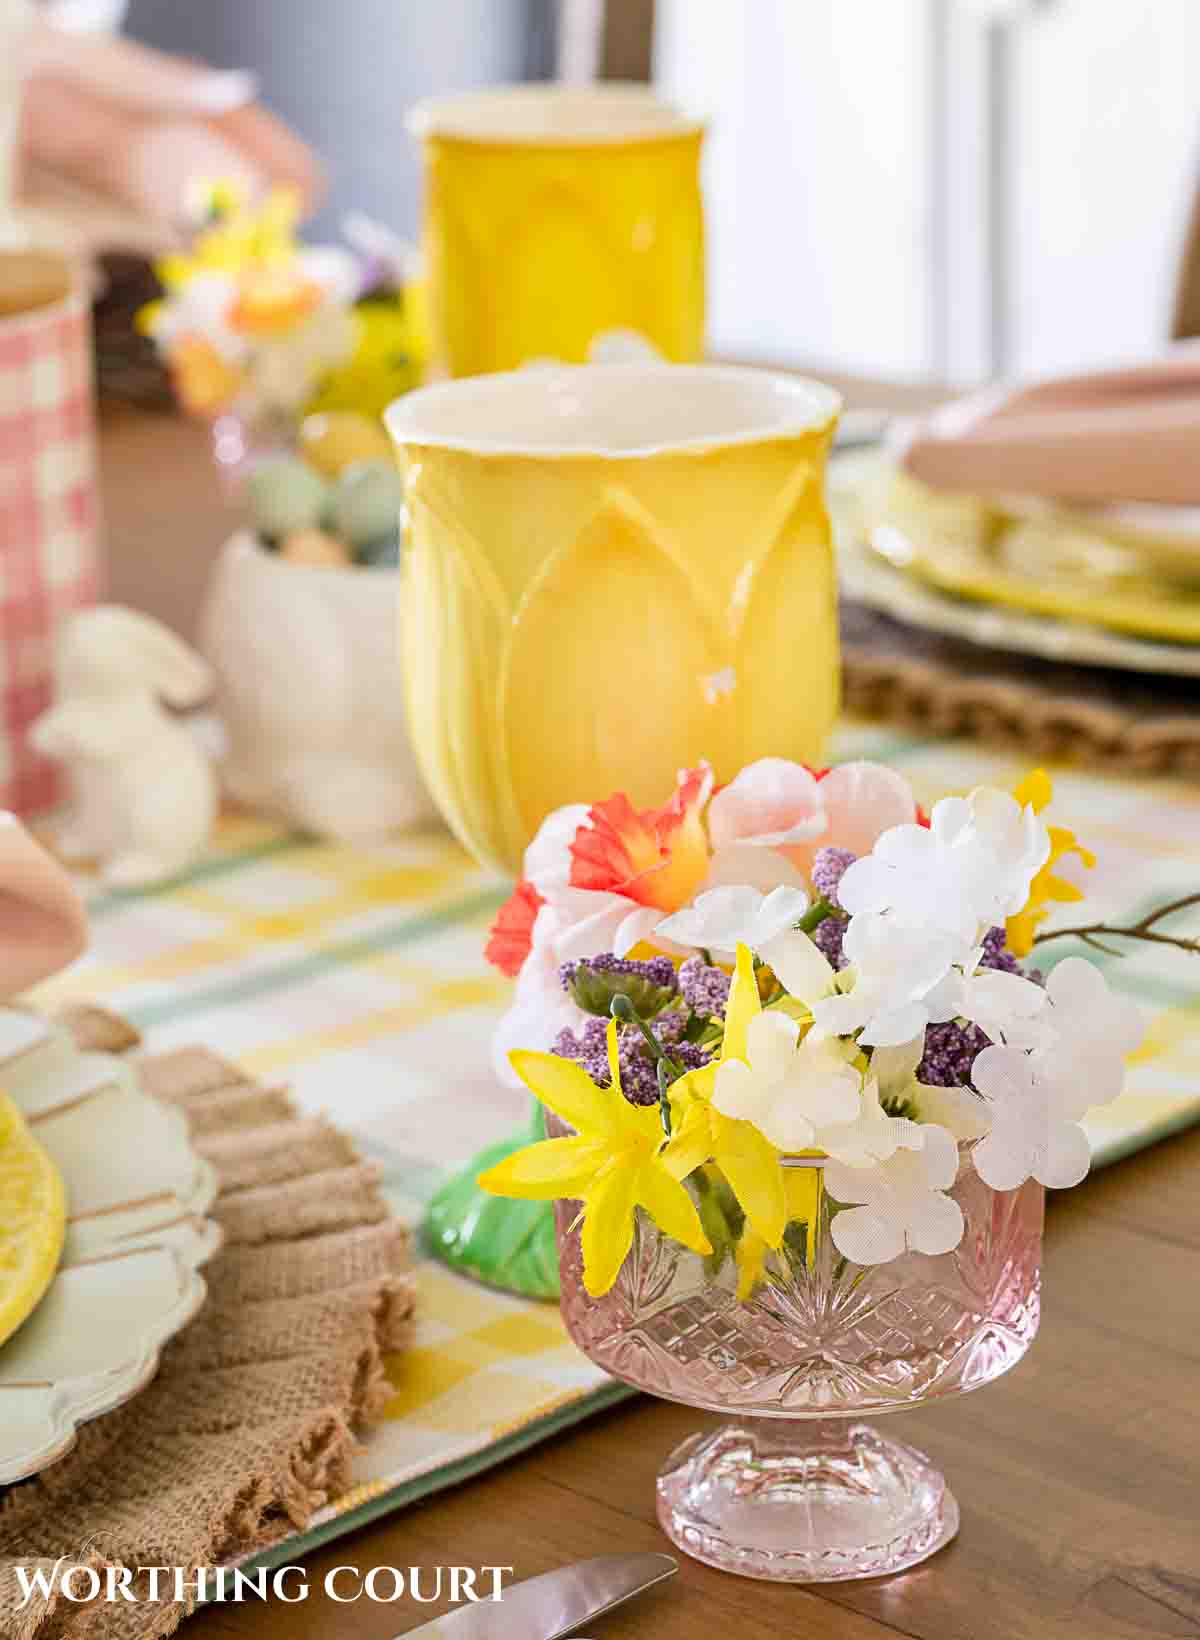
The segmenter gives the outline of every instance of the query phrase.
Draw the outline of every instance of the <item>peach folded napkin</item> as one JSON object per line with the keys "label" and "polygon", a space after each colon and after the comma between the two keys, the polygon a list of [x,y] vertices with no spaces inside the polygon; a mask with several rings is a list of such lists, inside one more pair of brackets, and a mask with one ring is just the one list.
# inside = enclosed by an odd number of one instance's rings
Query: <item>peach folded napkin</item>
{"label": "peach folded napkin", "polygon": [[0,812],[0,1000],[7,1000],[62,969],[82,952],[86,943],[87,924],[83,903],[68,874],[34,839],[10,812]]}
{"label": "peach folded napkin", "polygon": [[909,431],[901,459],[907,472],[930,487],[981,494],[1030,495],[1089,505],[1140,503],[1200,507],[1200,343],[1184,343],[1170,349],[1161,359],[1140,366],[1056,379],[1019,389],[994,391],[946,405]]}

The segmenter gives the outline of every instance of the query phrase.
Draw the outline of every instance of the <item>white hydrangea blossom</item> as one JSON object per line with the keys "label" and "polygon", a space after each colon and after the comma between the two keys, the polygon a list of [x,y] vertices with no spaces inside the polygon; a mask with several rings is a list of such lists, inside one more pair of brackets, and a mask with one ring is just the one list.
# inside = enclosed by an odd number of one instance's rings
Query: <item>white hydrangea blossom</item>
{"label": "white hydrangea blossom", "polygon": [[1048,1040],[1050,1026],[1048,1022],[1047,993],[1041,986],[1022,976],[1002,970],[982,969],[978,966],[982,952],[974,951],[967,963],[953,971],[941,993],[942,999],[950,1011],[947,1017],[960,1018],[977,1025],[991,1040],[1027,1048],[1036,1048]]}
{"label": "white hydrangea blossom", "polygon": [[932,928],[919,935],[882,915],[852,916],[843,935],[843,951],[851,966],[838,975],[838,992],[813,1006],[814,1030],[818,1035],[848,1036],[858,1032],[864,1045],[884,1047],[907,1043],[934,1023],[954,1018],[959,986],[949,983],[955,947],[952,937]]}
{"label": "white hydrangea blossom", "polygon": [[1090,1167],[1090,1147],[1086,1134],[1064,1105],[1058,1083],[1039,1074],[1041,1069],[1034,1055],[1012,1047],[994,1045],[984,1049],[975,1061],[971,1080],[990,1105],[990,1130],[975,1147],[972,1160],[981,1179],[995,1190],[1014,1190],[1031,1178],[1048,1187],[1066,1188],[1081,1182]]}
{"label": "white hydrangea blossom", "polygon": [[809,908],[809,899],[805,889],[781,885],[765,895],[754,887],[743,884],[718,887],[699,894],[692,904],[657,924],[656,938],[687,948],[704,949],[717,956],[731,957],[740,943],[761,954],[776,937],[793,928]]}
{"label": "white hydrangea blossom", "polygon": [[1080,1182],[1090,1166],[1090,1147],[1079,1120],[1089,1108],[1116,1099],[1123,1086],[1125,1056],[1140,1044],[1144,1028],[1137,1007],[1111,993],[1101,973],[1082,958],[1067,958],[1052,971],[1045,987],[1043,1008],[1036,1018],[1041,1028],[1028,1052],[1020,1043],[993,1044],[976,1058],[972,1072],[973,1085],[988,1103],[989,1131],[974,1150],[974,1163],[981,1178],[995,1189],[1013,1189],[1030,1177],[1048,1187],[1065,1188]]}
{"label": "white hydrangea blossom", "polygon": [[[838,973],[808,936],[787,925],[772,934],[757,926],[754,948],[788,992],[811,1013],[812,1025],[770,1097],[780,1110],[803,1108],[805,1098],[793,1082],[803,1055],[818,1103],[828,1094],[827,1072],[854,1048],[871,1050],[854,1115],[839,1122],[810,1121],[802,1130],[769,1116],[776,1134],[808,1130],[827,1155],[826,1185],[845,1207],[833,1217],[835,1245],[854,1262],[881,1262],[906,1249],[947,1252],[962,1236],[962,1214],[946,1193],[957,1176],[959,1143],[970,1143],[978,1175],[994,1189],[1014,1189],[1029,1179],[1060,1188],[1078,1182],[1088,1170],[1090,1150],[1079,1119],[1088,1107],[1115,1098],[1122,1086],[1124,1057],[1142,1040],[1138,1010],[1112,995],[1098,971],[1080,958],[1058,964],[1044,987],[1018,974],[982,967],[984,933],[1026,905],[1032,880],[1049,856],[1049,833],[1036,812],[1004,793],[986,788],[935,805],[928,828],[906,823],[887,830],[842,876],[838,897],[849,916],[841,945],[849,965]],[[993,1043],[976,1058],[972,1088],[929,1087],[915,1080],[928,1025],[955,1019],[976,1025]],[[889,1116],[884,1105],[903,1103],[918,1111],[919,1122]]]}
{"label": "white hydrangea blossom", "polygon": [[831,1160],[824,1167],[825,1187],[838,1203],[849,1203],[833,1215],[830,1234],[837,1250],[853,1263],[868,1265],[887,1262],[908,1250],[935,1256],[952,1251],[963,1238],[964,1220],[960,1207],[946,1192],[953,1186],[958,1170],[958,1150],[950,1134],[937,1125],[914,1124],[909,1143],[898,1148],[890,1158],[870,1168],[856,1168]]}
{"label": "white hydrangea blossom", "polygon": [[1010,795],[991,788],[979,788],[967,798],[946,798],[934,806],[928,827],[912,824],[897,826],[882,834],[872,851],[849,866],[838,889],[841,906],[852,916],[877,913],[912,931],[943,933],[955,940],[960,957],[977,945],[986,929],[1021,909],[1027,900],[1031,880],[1050,855],[1049,831],[1030,805],[1021,806]]}
{"label": "white hydrangea blossom", "polygon": [[1113,993],[1099,970],[1082,958],[1072,957],[1062,961],[1051,971],[1046,984],[1046,1037],[1033,1056],[1041,1079],[1058,1087],[1061,1106],[1080,1116],[1092,1107],[1107,1104],[1120,1095],[1123,1086],[1125,1058],[1142,1044],[1145,1023],[1135,1005]]}

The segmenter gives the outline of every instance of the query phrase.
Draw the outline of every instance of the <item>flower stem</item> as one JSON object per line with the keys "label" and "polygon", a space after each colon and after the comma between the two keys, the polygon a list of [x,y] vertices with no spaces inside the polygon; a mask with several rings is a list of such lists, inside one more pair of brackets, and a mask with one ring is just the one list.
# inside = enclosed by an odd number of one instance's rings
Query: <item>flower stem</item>
{"label": "flower stem", "polygon": [[684,1068],[668,1056],[651,1028],[641,1017],[629,998],[620,994],[613,997],[610,1004],[610,1010],[613,1017],[622,1023],[636,1025],[644,1038],[656,1063],[656,1074],[658,1083],[660,1115],[665,1135],[669,1138],[672,1132],[672,1123],[669,1096],[670,1083],[682,1074]]}
{"label": "flower stem", "polygon": [[667,1069],[668,1061],[661,1057],[657,1062],[656,1071],[659,1100],[660,1121],[666,1138],[670,1139],[672,1135],[672,1117],[669,1094],[670,1082]]}
{"label": "flower stem", "polygon": [[627,996],[617,995],[611,999],[610,1008],[611,1015],[622,1023],[636,1025],[645,1039],[655,1060],[660,1061],[666,1058],[665,1052],[651,1028],[641,1017]]}
{"label": "flower stem", "polygon": [[822,923],[832,916],[841,915],[837,907],[823,897],[817,899],[795,926],[798,931],[810,934]]}
{"label": "flower stem", "polygon": [[809,1207],[808,1233],[806,1239],[807,1256],[810,1269],[816,1266],[822,1238],[822,1222],[824,1202],[824,1173],[822,1168],[814,1168]]}

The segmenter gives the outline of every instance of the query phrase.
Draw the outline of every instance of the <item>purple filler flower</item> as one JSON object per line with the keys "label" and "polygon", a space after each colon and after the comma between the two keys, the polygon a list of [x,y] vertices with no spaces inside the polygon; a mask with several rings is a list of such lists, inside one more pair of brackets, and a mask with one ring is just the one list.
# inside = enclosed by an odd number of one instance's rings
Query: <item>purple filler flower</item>
{"label": "purple filler flower", "polygon": [[655,986],[672,990],[676,989],[676,971],[669,957],[660,956],[644,961],[618,958],[613,953],[604,953],[569,962],[561,966],[560,977],[564,990],[569,990],[572,981],[581,969],[594,974],[626,975],[640,978]]}
{"label": "purple filler flower", "polygon": [[951,1087],[965,1086],[969,1081],[975,1058],[991,1041],[977,1025],[949,1021],[927,1027],[925,1038],[925,1052],[916,1073],[918,1081],[936,1086]]}
{"label": "purple filler flower", "polygon": [[838,892],[842,877],[850,865],[855,862],[857,856],[849,850],[832,847],[822,847],[815,855],[811,872],[812,885],[816,893],[832,905],[839,905]]}
{"label": "purple filler flower", "polygon": [[[656,1062],[644,1038],[637,1026],[624,1026],[618,1030],[618,1057],[623,1095],[633,1105],[653,1105],[659,1098]],[[590,1018],[578,1033],[565,1028],[556,1038],[553,1050],[559,1056],[577,1061],[599,1086],[611,1086],[607,1049],[607,1022],[600,1018]],[[689,1013],[677,1009],[663,1014],[653,1021],[652,1030],[671,1058],[688,1070],[706,1064],[711,1051],[682,1040]]]}
{"label": "purple filler flower", "polygon": [[578,1033],[567,1027],[560,1031],[554,1042],[552,1050],[556,1055],[579,1062],[595,1082],[607,1085],[609,1080],[606,1039],[607,1035],[607,1021],[595,1016],[586,1020]]}
{"label": "purple filler flower", "polygon": [[627,1029],[619,1036],[619,1055],[622,1091],[627,1101],[635,1106],[649,1106],[658,1102],[659,1096],[656,1067],[653,1058],[645,1049],[644,1041],[636,1044],[632,1039],[632,1034]]}
{"label": "purple filler flower", "polygon": [[685,1001],[693,1012],[701,1016],[718,1019],[724,1018],[731,985],[731,978],[718,967],[706,965],[699,956],[687,959],[681,966],[678,973],[679,988]]}
{"label": "purple filler flower", "polygon": [[822,920],[813,931],[811,938],[835,971],[846,967],[848,963],[843,951],[843,941],[847,920],[839,916],[829,916]]}
{"label": "purple filler flower", "polygon": [[1000,925],[990,928],[982,942],[981,967],[1018,974],[1040,984],[1044,980],[1040,970],[1024,968],[1006,947],[1006,929]]}

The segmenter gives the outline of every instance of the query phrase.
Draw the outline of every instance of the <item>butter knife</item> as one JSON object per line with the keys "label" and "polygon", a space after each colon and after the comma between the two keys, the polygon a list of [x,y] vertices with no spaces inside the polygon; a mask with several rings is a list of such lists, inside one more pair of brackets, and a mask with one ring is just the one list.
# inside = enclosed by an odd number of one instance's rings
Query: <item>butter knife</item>
{"label": "butter knife", "polygon": [[409,1633],[402,1640],[559,1640],[576,1633],[580,1626],[676,1574],[679,1564],[670,1556],[659,1554],[598,1556],[524,1581],[509,1588],[498,1602],[481,1602],[459,1608]]}

